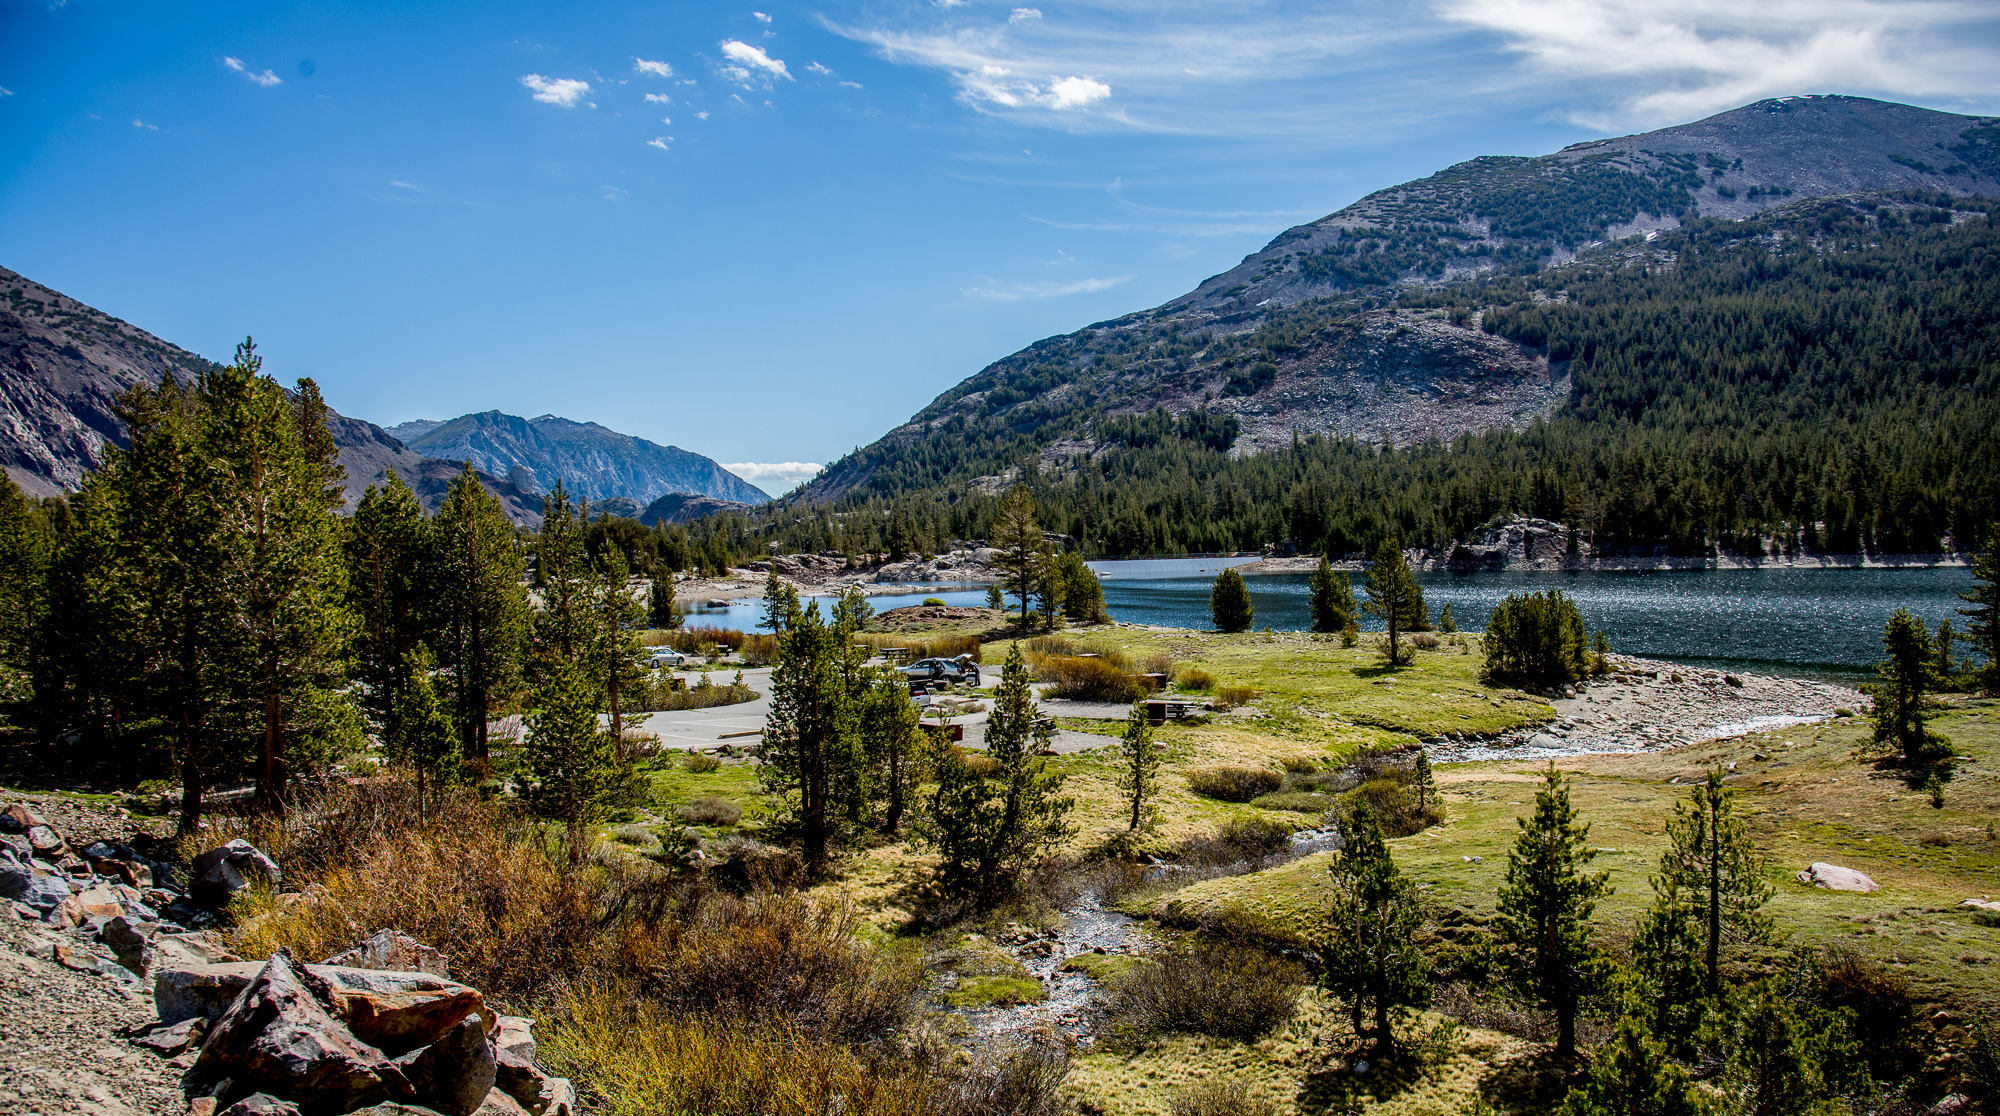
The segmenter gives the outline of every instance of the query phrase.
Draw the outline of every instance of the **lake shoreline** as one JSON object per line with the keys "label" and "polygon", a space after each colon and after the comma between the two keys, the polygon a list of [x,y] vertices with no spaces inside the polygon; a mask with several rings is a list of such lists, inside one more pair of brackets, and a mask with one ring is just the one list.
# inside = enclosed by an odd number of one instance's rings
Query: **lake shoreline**
{"label": "lake shoreline", "polygon": [[[1501,564],[1455,562],[1450,555],[1440,557],[1431,551],[1411,550],[1405,556],[1415,571],[1437,573],[1549,572],[1700,572],[1712,571],[1911,569],[1962,568],[1971,566],[1970,554],[1841,555],[1804,553],[1781,556],[1610,556],[1594,558],[1538,558],[1510,557]],[[1271,557],[1233,567],[1242,575],[1312,573],[1318,568],[1319,556]],[[1335,571],[1363,572],[1369,564],[1356,558],[1330,562]]]}

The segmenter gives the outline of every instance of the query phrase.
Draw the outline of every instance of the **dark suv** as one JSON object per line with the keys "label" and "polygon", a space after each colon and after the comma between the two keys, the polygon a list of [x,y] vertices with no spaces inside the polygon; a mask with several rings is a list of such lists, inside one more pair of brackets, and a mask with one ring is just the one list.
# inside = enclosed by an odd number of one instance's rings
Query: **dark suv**
{"label": "dark suv", "polygon": [[970,661],[938,658],[931,658],[918,661],[899,668],[913,688],[938,682],[958,684],[968,683],[975,687],[981,685],[981,676],[978,664]]}

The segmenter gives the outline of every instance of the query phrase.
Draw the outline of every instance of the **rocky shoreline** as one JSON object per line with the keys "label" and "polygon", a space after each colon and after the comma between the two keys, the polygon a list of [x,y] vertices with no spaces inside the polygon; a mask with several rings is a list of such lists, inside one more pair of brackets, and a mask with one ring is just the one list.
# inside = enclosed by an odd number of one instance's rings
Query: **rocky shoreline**
{"label": "rocky shoreline", "polygon": [[1869,707],[1867,697],[1849,686],[1805,679],[1730,673],[1614,654],[1610,673],[1550,699],[1556,718],[1490,737],[1448,736],[1425,742],[1433,761],[1447,763],[1502,759],[1542,759],[1576,755],[1655,752],[1707,740],[1829,719],[1844,711],[1857,714]]}
{"label": "rocky shoreline", "polygon": [[693,578],[675,583],[676,600],[686,602],[726,599],[762,599],[768,575],[774,568],[780,578],[805,595],[829,595],[854,585],[866,586],[873,594],[916,594],[944,584],[985,584],[1000,581],[1003,572],[994,564],[1000,552],[991,547],[964,547],[927,558],[913,558],[898,562],[877,561],[885,556],[860,555],[851,567],[846,556],[836,553],[779,555],[729,570],[727,578]]}

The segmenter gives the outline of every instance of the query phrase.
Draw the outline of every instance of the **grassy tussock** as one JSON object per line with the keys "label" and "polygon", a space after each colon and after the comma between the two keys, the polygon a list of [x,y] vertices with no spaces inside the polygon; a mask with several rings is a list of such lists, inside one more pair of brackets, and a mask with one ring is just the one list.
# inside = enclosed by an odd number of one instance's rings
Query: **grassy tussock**
{"label": "grassy tussock", "polygon": [[1282,772],[1267,768],[1233,765],[1216,765],[1187,770],[1186,776],[1190,789],[1197,794],[1223,801],[1243,803],[1278,791],[1285,784]]}
{"label": "grassy tussock", "polygon": [[754,700],[758,695],[750,686],[732,683],[725,685],[698,685],[676,690],[663,679],[633,694],[629,705],[625,705],[625,712],[674,711],[720,707]]}
{"label": "grassy tussock", "polygon": [[1217,941],[1198,940],[1157,954],[1153,960],[1134,967],[1116,982],[1110,1010],[1115,1032],[1132,1037],[1172,1032],[1196,1033],[1218,1038],[1252,1042],[1290,1018],[1308,981],[1303,968],[1254,947]]}
{"label": "grassy tussock", "polygon": [[837,1042],[778,1020],[751,1022],[684,1013],[641,997],[631,985],[588,988],[569,995],[541,1037],[542,1056],[556,1071],[589,1083],[598,1111],[618,1116],[694,1113],[727,1116],[926,1116],[935,1111],[936,1083],[926,1074],[897,1059],[865,1056]]}
{"label": "grassy tussock", "polygon": [[981,661],[981,647],[977,634],[942,634],[925,637],[908,636],[884,633],[857,633],[854,638],[856,644],[869,647],[880,653],[894,648],[908,652],[908,657],[914,660],[929,658],[956,658],[961,655],[971,655],[974,662]]}
{"label": "grassy tussock", "polygon": [[1169,1104],[1170,1116],[1281,1116],[1281,1110],[1276,1103],[1251,1091],[1243,1080],[1235,1078],[1211,1078],[1188,1086],[1174,1095]]}
{"label": "grassy tussock", "polygon": [[1105,659],[1061,656],[1042,656],[1035,661],[1034,672],[1039,680],[1054,684],[1047,692],[1049,696],[1079,700],[1110,702],[1131,702],[1143,697],[1149,690],[1132,673]]}

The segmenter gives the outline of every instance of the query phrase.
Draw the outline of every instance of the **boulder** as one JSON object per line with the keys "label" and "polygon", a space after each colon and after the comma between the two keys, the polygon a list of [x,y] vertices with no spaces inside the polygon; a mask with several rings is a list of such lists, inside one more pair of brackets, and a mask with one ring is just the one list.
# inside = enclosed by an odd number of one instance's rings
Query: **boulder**
{"label": "boulder", "polygon": [[[331,992],[334,1013],[360,1039],[394,1056],[435,1042],[484,1005],[480,992],[463,985],[446,989],[389,991],[332,987]],[[475,1020],[484,1036],[484,1019]]]}
{"label": "boulder", "polygon": [[36,827],[45,827],[47,823],[24,803],[17,803],[7,807],[4,811],[0,811],[0,832],[12,834],[25,834]]}
{"label": "boulder", "polygon": [[215,1022],[186,1081],[189,1093],[217,1095],[219,1104],[256,1092],[268,1092],[294,1102],[303,1116],[333,1116],[387,1100],[412,1100],[410,1088],[399,1069],[380,1051],[358,1040],[321,1002],[326,988],[296,967],[288,951],[280,949],[261,969]]}
{"label": "boulder", "polygon": [[152,961],[152,940],[159,930],[159,923],[136,920],[122,915],[108,920],[99,931],[99,940],[109,948],[118,962],[138,976],[145,976]]}
{"label": "boulder", "polygon": [[381,929],[356,947],[327,958],[321,964],[364,969],[425,972],[446,979],[450,977],[448,960],[441,952],[395,930]]}
{"label": "boulder", "polygon": [[496,1087],[489,1092],[479,1108],[475,1111],[474,1116],[528,1116],[526,1110],[502,1089]]}
{"label": "boulder", "polygon": [[[162,1022],[171,1023],[196,1016],[217,1018],[256,976],[262,968],[259,962],[230,961],[195,965],[158,966],[153,974],[155,1007]],[[343,991],[401,992],[474,991],[430,974],[366,970],[332,966],[305,966],[314,976]],[[487,1013],[482,1003],[477,1010]]]}
{"label": "boulder", "polygon": [[1872,878],[1859,871],[1823,862],[1815,862],[1806,869],[1797,873],[1796,877],[1803,883],[1830,890],[1858,892],[1874,892],[1880,887]]}
{"label": "boulder", "polygon": [[263,1093],[255,1093],[236,1102],[220,1112],[217,1116],[301,1116],[301,1111],[297,1105]]}
{"label": "boulder", "polygon": [[86,889],[76,896],[87,917],[115,918],[124,915],[124,906],[119,895],[107,887],[95,886]]}
{"label": "boulder", "polygon": [[390,1102],[376,1104],[347,1114],[347,1116],[442,1116],[434,1110],[412,1104]]}
{"label": "boulder", "polygon": [[250,842],[239,838],[199,854],[192,863],[189,893],[194,900],[212,908],[221,908],[235,894],[248,886],[251,877],[261,877],[274,889],[282,882],[282,873],[277,863]]}
{"label": "boulder", "polygon": [[536,1056],[537,1046],[532,1032],[533,1020],[527,1017],[499,1016],[492,1034],[496,1052],[501,1055],[512,1055],[521,1063],[532,1064]]}
{"label": "boulder", "polygon": [[66,882],[57,876],[39,873],[29,863],[18,858],[10,851],[0,851],[0,897],[18,901],[45,913],[71,897],[71,890]]}
{"label": "boulder", "polygon": [[2000,901],[1994,901],[1975,899],[1968,899],[1961,902],[1960,906],[1980,909],[1995,912],[2000,912]]}
{"label": "boulder", "polygon": [[198,1045],[208,1028],[208,1021],[201,1017],[193,1017],[169,1026],[159,1025],[133,1038],[133,1043],[151,1050],[163,1057],[171,1058],[184,1053]]}
{"label": "boulder", "polygon": [[46,924],[57,929],[66,929],[82,925],[88,921],[88,916],[81,905],[74,896],[68,896],[47,912],[43,919]]}
{"label": "boulder", "polygon": [[571,1116],[576,1104],[574,1089],[567,1079],[550,1076],[532,1063],[512,1053],[501,1052],[496,1055],[496,1085],[532,1116]]}
{"label": "boulder", "polygon": [[25,836],[38,856],[49,859],[59,858],[67,853],[67,845],[61,835],[47,825],[37,825],[28,829]]}
{"label": "boulder", "polygon": [[496,1082],[496,1057],[482,1020],[469,1015],[432,1044],[413,1051],[396,1061],[419,1101],[449,1116],[469,1116],[479,1108]]}

